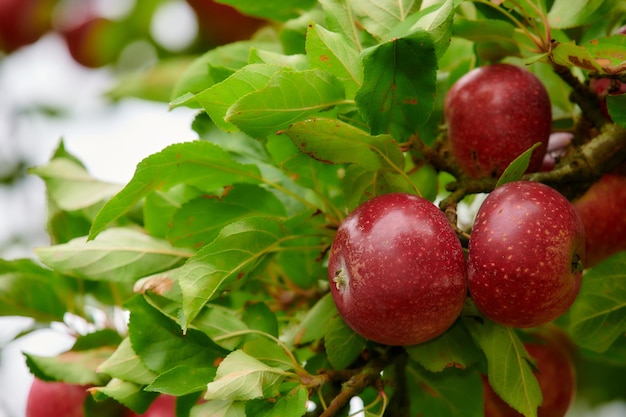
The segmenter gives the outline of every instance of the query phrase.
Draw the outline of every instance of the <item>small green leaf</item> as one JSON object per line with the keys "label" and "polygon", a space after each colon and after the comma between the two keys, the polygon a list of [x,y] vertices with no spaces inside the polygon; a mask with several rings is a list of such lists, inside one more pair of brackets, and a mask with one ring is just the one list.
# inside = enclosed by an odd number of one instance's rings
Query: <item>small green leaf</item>
{"label": "small green leaf", "polygon": [[133,282],[139,278],[172,268],[180,264],[193,254],[189,250],[174,248],[167,242],[160,239],[153,238],[135,229],[121,228],[111,228],[103,232],[96,240],[87,241],[86,237],[77,238],[67,243],[35,249],[40,261],[55,270],[71,276],[92,280],[99,280],[113,282]]}
{"label": "small green leaf", "polygon": [[594,58],[597,64],[600,66],[603,73],[613,75],[618,74],[622,74],[626,72],[626,36],[619,34],[611,36],[603,37],[581,44]]}
{"label": "small green leaf", "polygon": [[282,394],[275,399],[262,399],[250,401],[246,403],[246,412],[248,416],[263,417],[299,417],[305,415],[307,411],[308,390],[303,386],[299,384],[287,392]]}
{"label": "small green leaf", "polygon": [[133,350],[128,336],[121,342],[116,350],[98,367],[97,371],[115,378],[125,380],[140,385],[146,385],[153,381],[157,374],[153,372],[144,365],[137,354]]}
{"label": "small green leaf", "polygon": [[239,347],[243,342],[244,336],[231,337],[223,338],[225,336],[249,329],[236,312],[226,307],[210,304],[205,307],[196,317],[191,327],[198,329],[206,334],[219,345],[229,350],[233,350]]}
{"label": "small green leaf", "polygon": [[278,387],[288,374],[281,369],[268,366],[240,350],[236,350],[229,354],[219,365],[215,380],[207,385],[207,389],[204,399],[209,400],[250,400],[258,398],[266,398],[275,396],[278,392]]}
{"label": "small green leaf", "polygon": [[343,84],[333,75],[325,71],[318,69],[295,71],[289,68],[284,68],[272,76],[265,87],[242,97],[230,107],[225,117],[226,121],[234,124],[242,131],[255,138],[262,138],[286,128],[291,124],[312,115],[344,103],[345,99],[345,92]]}
{"label": "small green leaf", "polygon": [[249,328],[263,332],[278,338],[278,322],[275,313],[270,310],[266,303],[262,302],[248,303],[244,308],[242,319]]}
{"label": "small green leaf", "polygon": [[212,417],[246,417],[245,406],[247,402],[241,401],[225,400],[221,400],[212,400],[204,402],[195,406],[192,411],[191,417],[211,416]]}
{"label": "small green leaf", "polygon": [[294,330],[290,343],[298,345],[309,343],[323,338],[326,333],[330,322],[338,313],[331,294],[327,293],[308,311],[300,323]]}
{"label": "small green leaf", "polygon": [[178,184],[186,184],[194,186],[206,191],[214,191],[223,187],[237,182],[250,183],[259,183],[261,174],[255,165],[244,165],[237,162],[223,149],[207,141],[193,141],[171,145],[159,152],[148,157],[138,164],[134,176],[122,190],[104,205],[94,220],[88,239],[92,239],[110,223],[129,210],[150,192],[157,190],[167,190]]}
{"label": "small green leaf", "polygon": [[216,296],[218,292],[236,279],[241,279],[269,254],[276,250],[285,233],[282,227],[281,220],[273,217],[249,217],[230,224],[223,228],[214,241],[204,247],[191,258],[181,269],[179,276],[179,280],[183,296],[184,328],[189,325],[207,302]]}
{"label": "small green leaf", "polygon": [[355,14],[358,18],[359,23],[371,34],[380,39],[386,38],[391,30],[408,17],[411,13],[416,12],[419,8],[420,2],[413,0],[357,0],[348,2],[353,9]]}
{"label": "small green leaf", "polygon": [[406,141],[426,124],[433,110],[435,99],[437,62],[433,40],[427,32],[419,30],[406,37],[396,38],[367,49],[362,53],[362,63],[364,70],[364,81],[355,98],[360,111],[370,127],[372,135],[389,134],[398,142]]}
{"label": "small green leaf", "polygon": [[216,367],[190,367],[182,364],[158,375],[144,390],[151,391],[176,396],[181,396],[204,391],[206,385],[214,379],[216,374]]}
{"label": "small green leaf", "polygon": [[272,0],[272,2],[263,2],[247,0],[218,0],[219,3],[228,4],[249,15],[266,18],[271,20],[286,21],[300,16],[304,10],[308,10],[315,5],[315,0],[302,0],[295,3],[291,0]]}
{"label": "small green leaf", "polygon": [[419,191],[412,182],[408,181],[405,175],[401,175],[398,170],[383,169],[376,171],[367,170],[358,165],[352,165],[347,169],[343,183],[343,188],[346,201],[346,206],[350,211],[362,203],[376,196],[392,192],[402,192],[415,194],[419,195]]}
{"label": "small green leaf", "polygon": [[611,118],[615,123],[623,128],[626,128],[626,95],[623,94],[619,95],[608,95],[606,99],[607,106],[609,114]]}
{"label": "small green leaf", "polygon": [[483,351],[487,359],[489,383],[497,394],[514,409],[528,417],[537,417],[537,407],[542,403],[542,393],[536,377],[532,372],[531,359],[515,331],[515,329],[499,325],[485,318],[480,322],[468,316],[464,321],[473,338]]}
{"label": "small green leaf", "polygon": [[335,369],[345,369],[357,359],[365,347],[365,339],[361,336],[357,334],[343,321],[339,315],[335,315],[331,320],[327,327],[324,339],[328,360]]}
{"label": "small green leaf", "polygon": [[496,186],[497,187],[505,184],[509,182],[520,180],[528,168],[532,155],[533,151],[540,146],[541,146],[541,142],[537,142],[530,148],[524,152],[509,164],[500,177]]}
{"label": "small green leaf", "polygon": [[617,13],[619,9],[611,10],[615,7],[619,7],[621,0],[555,0],[548,14],[548,19],[550,27],[556,29],[565,29],[590,24],[604,16],[610,16],[612,11]]}
{"label": "small green leaf", "polygon": [[619,253],[607,259],[585,273],[581,284],[581,288],[578,297],[568,312],[569,320],[569,327],[568,331],[576,343],[586,349],[600,353],[605,351],[620,337],[626,332],[626,253]]}
{"label": "small green leaf", "polygon": [[557,64],[569,67],[572,66],[586,70],[602,72],[602,68],[591,54],[586,48],[579,46],[573,41],[569,42],[563,42],[557,43],[555,47],[553,47],[551,55],[553,61]]}

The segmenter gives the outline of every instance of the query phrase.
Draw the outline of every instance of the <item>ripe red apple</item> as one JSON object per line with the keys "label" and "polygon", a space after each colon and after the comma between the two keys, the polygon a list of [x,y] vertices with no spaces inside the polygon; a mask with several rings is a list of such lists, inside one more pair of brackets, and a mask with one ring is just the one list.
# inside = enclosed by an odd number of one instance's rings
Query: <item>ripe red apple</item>
{"label": "ripe red apple", "polygon": [[547,91],[542,83],[534,74],[523,68],[508,64],[495,64],[474,69],[460,78],[447,93],[444,104],[444,111],[452,153],[461,168],[472,178],[499,177],[511,162],[538,141],[542,145],[533,151],[528,172],[538,171],[541,167],[551,129],[551,104]]}
{"label": "ripe red apple", "polygon": [[13,52],[19,48],[33,43],[51,29],[51,14],[56,0],[0,0],[0,51]]}
{"label": "ripe red apple", "polygon": [[196,14],[198,21],[200,36],[205,43],[212,47],[250,38],[257,30],[268,23],[266,20],[250,16],[243,14],[230,5],[222,4],[212,0],[186,0]]}
{"label": "ripe red apple", "polygon": [[27,400],[26,409],[26,417],[84,417],[84,405],[88,394],[85,386],[69,384],[62,382],[46,382],[39,379],[35,378],[31,386]]}
{"label": "ripe red apple", "polygon": [[513,327],[534,327],[553,320],[565,312],[574,301],[579,291],[585,257],[585,236],[583,223],[574,207],[565,197],[549,186],[537,182],[517,181],[504,184],[490,193],[480,207],[475,220],[468,248],[468,279],[470,295],[478,308],[485,316],[498,323]]}
{"label": "ripe red apple", "polygon": [[429,340],[445,332],[458,317],[465,301],[467,289],[466,274],[466,263],[460,242],[445,216],[433,203],[415,195],[392,193],[373,198],[355,209],[340,225],[330,249],[328,273],[332,295],[342,319],[357,333],[370,340],[387,345],[413,345]]}
{"label": "ripe red apple", "polygon": [[163,394],[157,397],[153,402],[145,413],[141,414],[137,414],[132,411],[128,413],[126,417],[176,417],[176,401],[177,397]]}
{"label": "ripe red apple", "polygon": [[585,267],[593,267],[610,256],[620,251],[626,250],[626,219],[624,215],[624,207],[626,207],[626,177],[619,172],[613,172],[604,175],[595,183],[579,198],[573,203],[581,218],[586,230],[586,262]]}
{"label": "ripe red apple", "polygon": [[60,31],[67,45],[69,53],[76,62],[88,68],[98,68],[111,63],[115,61],[119,52],[116,46],[117,42],[114,36],[114,23],[110,20],[106,18],[95,16],[89,16],[66,27],[61,28]]}
{"label": "ripe red apple", "polygon": [[[560,332],[553,334],[549,333],[537,334],[533,336],[533,340],[524,344],[529,355],[535,362],[535,372],[544,400],[538,409],[538,417],[564,417],[569,409],[574,399],[576,391],[576,374],[570,347],[566,336]],[[484,400],[484,417],[523,417],[523,415],[512,408],[496,394],[485,376],[483,376]]]}

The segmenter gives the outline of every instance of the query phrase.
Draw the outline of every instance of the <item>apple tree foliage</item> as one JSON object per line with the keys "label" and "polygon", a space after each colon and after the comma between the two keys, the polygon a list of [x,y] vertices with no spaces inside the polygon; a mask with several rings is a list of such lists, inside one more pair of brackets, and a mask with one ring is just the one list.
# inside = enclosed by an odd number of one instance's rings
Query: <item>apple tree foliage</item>
{"label": "apple tree foliage", "polygon": [[[522,178],[547,183],[572,199],[603,174],[626,159],[626,96],[608,96],[609,121],[601,114],[596,97],[587,86],[591,78],[606,77],[626,82],[626,36],[612,35],[626,20],[626,8],[621,0],[508,0],[504,1],[326,0],[287,1],[221,0],[248,13],[273,20],[253,38],[209,50],[177,73],[168,106],[198,109],[192,126],[199,140],[174,144],[142,160],[127,185],[106,183],[91,176],[83,164],[60,144],[48,163],[30,170],[45,181],[49,205],[48,223],[51,245],[36,250],[36,259],[0,260],[0,314],[35,318],[38,327],[61,321],[77,334],[75,346],[56,357],[26,355],[31,372],[43,379],[93,385],[94,400],[112,399],[140,413],[161,393],[178,396],[178,416],[254,416],[347,415],[349,398],[360,396],[367,416],[479,416],[483,414],[481,374],[487,374],[498,395],[526,416],[533,417],[542,398],[523,342],[524,332],[482,319],[469,298],[461,317],[445,334],[433,340],[405,348],[377,345],[355,334],[338,315],[328,289],[326,259],[336,228],[351,210],[375,195],[395,191],[417,194],[436,202],[456,226],[457,209],[497,186],[497,180],[472,180],[463,175],[447,152],[442,102],[453,82],[474,67],[500,60],[526,66],[546,84],[553,107],[553,129],[577,132],[576,150],[551,171],[524,175],[528,151],[513,162],[499,183]],[[569,311],[553,323],[568,333],[577,348],[578,396],[593,404],[624,397],[622,376],[626,370],[626,253],[619,253],[585,272],[580,294]],[[147,75],[117,94],[155,89]],[[95,325],[86,334],[71,328],[77,317]],[[465,245],[468,230],[456,229]]]}

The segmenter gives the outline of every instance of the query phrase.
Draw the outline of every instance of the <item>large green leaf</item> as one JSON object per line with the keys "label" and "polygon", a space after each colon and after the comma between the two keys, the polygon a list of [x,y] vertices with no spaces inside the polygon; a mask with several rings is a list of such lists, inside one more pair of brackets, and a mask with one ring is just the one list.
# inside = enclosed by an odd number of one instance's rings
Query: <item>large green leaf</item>
{"label": "large green leaf", "polygon": [[150,383],[156,378],[157,374],[146,367],[138,356],[134,351],[128,337],[126,337],[118,346],[116,350],[104,361],[98,367],[98,372],[108,375],[113,378],[129,381],[138,385],[146,385]]}
{"label": "large green leaf", "polygon": [[147,391],[152,391],[175,396],[181,396],[204,391],[206,385],[214,379],[216,374],[216,368],[210,363],[209,366],[204,367],[183,365],[175,367],[158,375],[145,389]]}
{"label": "large green leaf", "polygon": [[220,364],[214,381],[209,383],[204,398],[208,400],[248,400],[271,397],[275,396],[278,392],[278,385],[290,374],[281,369],[268,366],[240,350],[236,350],[229,354]]}
{"label": "large green leaf", "polygon": [[267,400],[255,400],[247,402],[246,407],[246,412],[248,416],[263,417],[282,417],[286,416],[295,417],[299,417],[305,415],[307,411],[308,390],[300,384],[296,384],[293,388],[286,392],[281,392],[281,394],[277,399]]}
{"label": "large green leaf", "polygon": [[74,384],[85,385],[91,384],[98,385],[106,383],[109,379],[107,376],[100,374],[96,371],[98,365],[111,355],[113,348],[110,346],[106,346],[87,350],[77,351],[71,350],[60,354],[56,356],[43,356],[25,353],[26,363],[31,373],[44,380],[48,380],[63,381]]}
{"label": "large green leaf", "polygon": [[331,321],[338,313],[331,294],[327,293],[308,311],[297,326],[288,334],[286,343],[289,345],[299,345],[308,343],[322,339],[327,332],[328,327]]}
{"label": "large green leaf", "polygon": [[217,0],[218,2],[233,6],[247,14],[274,20],[284,21],[298,17],[305,10],[309,9],[315,5],[315,0],[300,0],[296,3],[291,0],[273,0],[270,2],[266,2],[254,0]]}
{"label": "large green leaf", "polygon": [[542,394],[536,376],[532,373],[531,359],[518,336],[515,329],[499,325],[487,319],[480,321],[468,317],[464,321],[471,333],[473,338],[483,351],[487,360],[488,369],[487,376],[490,384],[498,395],[513,408],[528,417],[537,417],[537,407],[542,403]]}
{"label": "large green leaf", "polygon": [[213,298],[230,283],[237,279],[241,279],[269,254],[275,251],[286,233],[279,218],[269,217],[249,217],[230,224],[223,228],[214,241],[204,247],[181,268],[179,275],[179,281],[183,296],[183,303],[184,327],[189,325],[207,302]]}
{"label": "large green leaf", "polygon": [[428,120],[433,110],[435,99],[437,62],[434,44],[430,35],[421,29],[408,36],[390,40],[365,50],[362,55],[362,62],[364,69],[364,81],[356,96],[356,101],[360,111],[369,124],[372,135],[389,134],[399,142],[406,141],[420,129]]}
{"label": "large green leaf", "polygon": [[356,333],[336,314],[330,321],[326,330],[324,338],[324,344],[327,352],[327,356],[330,363],[335,369],[345,369],[357,359],[365,347],[365,339]]}
{"label": "large green leaf", "polygon": [[331,73],[318,69],[296,71],[289,68],[284,68],[272,76],[265,87],[242,97],[230,107],[225,117],[226,121],[232,123],[244,132],[253,137],[262,138],[275,133],[287,127],[291,124],[308,116],[331,108],[345,102],[345,90],[343,84]]}
{"label": "large green leaf", "polygon": [[193,408],[189,417],[202,417],[206,416],[217,417],[246,417],[245,406],[247,402],[243,401],[223,400],[213,400],[209,401],[205,401]]}
{"label": "large green leaf", "polygon": [[548,14],[549,23],[552,28],[561,29],[570,28],[590,23],[599,17],[595,12],[610,10],[610,3],[616,4],[616,1],[596,0],[555,0]]}
{"label": "large green leaf", "polygon": [[358,18],[360,24],[370,33],[379,39],[387,37],[388,33],[401,22],[405,20],[410,14],[418,10],[421,2],[414,0],[355,0],[350,2],[355,14]]}
{"label": "large green leaf", "polygon": [[626,95],[621,94],[619,95],[610,95],[606,97],[607,108],[612,120],[617,124],[623,128],[626,128]]}
{"label": "large green leaf", "polygon": [[86,237],[77,238],[67,243],[35,249],[40,261],[57,271],[72,276],[90,280],[98,280],[114,282],[132,282],[142,277],[173,268],[191,256],[193,252],[185,249],[171,247],[169,243],[163,240],[154,238],[138,230],[129,228],[111,228],[101,233],[94,241],[88,241]]}
{"label": "large green leaf", "polygon": [[148,157],[138,164],[134,176],[126,186],[115,196],[105,204],[98,214],[93,223],[89,238],[92,239],[110,223],[129,210],[150,192],[157,190],[166,190],[178,184],[185,184],[192,185],[207,191],[214,191],[220,188],[238,182],[259,183],[260,174],[257,167],[253,165],[244,165],[235,161],[227,152],[214,144],[204,141],[193,141],[171,145],[159,152]]}
{"label": "large green leaf", "polygon": [[311,24],[307,33],[306,42],[307,55],[311,67],[323,69],[334,75],[344,84],[347,97],[352,97],[361,84],[362,78],[362,71],[359,58],[359,51],[341,35],[331,31],[318,24]]}
{"label": "large green leaf", "polygon": [[569,322],[569,332],[577,344],[584,348],[597,352],[604,352],[621,336],[626,332],[626,253],[620,253],[611,257],[585,273],[578,297],[568,312]]}
{"label": "large green leaf", "polygon": [[0,259],[0,316],[20,316],[29,317],[41,322],[62,321],[65,313],[73,310],[74,300],[76,290],[68,279],[28,259],[21,259],[10,261]]}

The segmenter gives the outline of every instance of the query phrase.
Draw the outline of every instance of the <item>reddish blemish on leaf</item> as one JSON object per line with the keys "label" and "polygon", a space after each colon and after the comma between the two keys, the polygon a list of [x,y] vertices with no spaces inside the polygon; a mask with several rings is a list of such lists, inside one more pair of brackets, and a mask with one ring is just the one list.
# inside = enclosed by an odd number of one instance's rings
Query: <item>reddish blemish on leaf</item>
{"label": "reddish blemish on leaf", "polygon": [[330,60],[330,58],[326,55],[321,55],[319,59],[322,62],[329,62]]}

